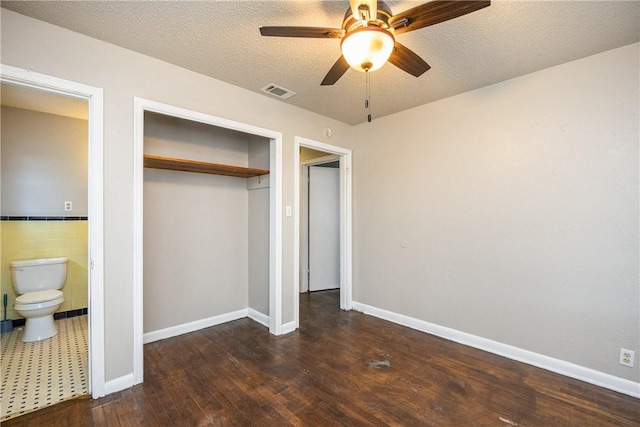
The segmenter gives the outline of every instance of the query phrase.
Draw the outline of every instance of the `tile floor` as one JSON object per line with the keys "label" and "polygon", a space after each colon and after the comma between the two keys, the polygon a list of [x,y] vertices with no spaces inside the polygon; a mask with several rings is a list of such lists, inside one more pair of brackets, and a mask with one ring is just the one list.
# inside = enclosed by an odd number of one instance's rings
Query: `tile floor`
{"label": "tile floor", "polygon": [[40,342],[26,343],[21,342],[22,328],[15,329],[12,333],[1,334],[1,358],[0,421],[4,421],[13,417],[81,395],[88,394],[88,320],[86,315],[56,321],[59,333],[54,337]]}

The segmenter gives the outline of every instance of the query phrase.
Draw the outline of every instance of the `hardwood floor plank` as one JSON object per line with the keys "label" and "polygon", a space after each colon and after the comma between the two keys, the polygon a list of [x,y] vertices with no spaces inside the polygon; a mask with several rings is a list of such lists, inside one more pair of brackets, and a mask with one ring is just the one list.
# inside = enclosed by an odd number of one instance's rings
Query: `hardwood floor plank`
{"label": "hardwood floor plank", "polygon": [[145,345],[145,383],[98,400],[82,399],[69,401],[3,422],[3,426],[301,426],[511,426],[637,426],[640,419],[640,400],[604,389],[359,313],[339,311],[339,292],[329,291],[300,295],[300,329],[284,336],[271,336],[266,328],[247,318]]}

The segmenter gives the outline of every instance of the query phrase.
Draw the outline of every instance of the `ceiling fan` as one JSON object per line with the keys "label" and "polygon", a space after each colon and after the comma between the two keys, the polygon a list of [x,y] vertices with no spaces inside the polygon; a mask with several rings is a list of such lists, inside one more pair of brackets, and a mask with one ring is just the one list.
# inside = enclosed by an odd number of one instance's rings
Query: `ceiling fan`
{"label": "ceiling fan", "polygon": [[393,15],[385,1],[367,0],[350,0],[350,6],[345,15],[341,28],[290,26],[264,26],[259,28],[262,36],[341,39],[342,55],[329,71],[320,85],[333,85],[350,67],[360,72],[369,72],[378,69],[387,61],[409,74],[418,77],[431,68],[422,58],[396,40],[395,36],[411,31],[437,24],[478,10],[490,5],[491,1],[445,1],[435,0]]}

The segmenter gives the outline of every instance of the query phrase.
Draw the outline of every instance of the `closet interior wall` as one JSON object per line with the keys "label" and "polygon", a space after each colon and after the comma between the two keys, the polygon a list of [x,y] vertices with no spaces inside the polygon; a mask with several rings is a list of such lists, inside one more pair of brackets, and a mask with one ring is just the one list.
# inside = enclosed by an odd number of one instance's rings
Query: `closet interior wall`
{"label": "closet interior wall", "polygon": [[[262,307],[268,307],[269,189],[248,190],[252,181],[243,178],[189,172],[144,168],[144,301],[144,334],[153,332],[249,308],[250,292],[256,309],[264,314]],[[145,112],[144,154],[239,166],[269,166],[269,140],[240,132],[178,118]],[[267,284],[266,292],[258,294],[250,288],[250,283]],[[266,261],[264,252],[249,248],[253,245],[266,248]],[[265,235],[261,228],[263,221],[267,226]],[[268,181],[268,176],[255,178]],[[262,274],[264,262],[267,268]],[[266,150],[266,165],[263,150]]]}
{"label": "closet interior wall", "polygon": [[[264,315],[265,321],[269,314],[269,253],[270,240],[269,236],[270,230],[270,175],[247,178],[248,198],[249,207],[248,214],[249,225],[248,246],[249,255],[248,298],[248,307],[260,314]],[[250,136],[248,146],[248,167],[262,169],[270,169],[270,141],[266,138],[255,136]]]}

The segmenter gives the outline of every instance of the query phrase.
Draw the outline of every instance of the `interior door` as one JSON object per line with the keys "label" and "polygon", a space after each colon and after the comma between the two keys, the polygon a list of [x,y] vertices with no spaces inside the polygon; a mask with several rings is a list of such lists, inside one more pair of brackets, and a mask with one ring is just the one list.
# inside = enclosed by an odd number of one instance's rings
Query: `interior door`
{"label": "interior door", "polygon": [[309,243],[309,291],[315,291],[340,288],[340,258],[339,237],[340,233],[339,208],[339,168],[318,166],[309,166],[309,173]]}

